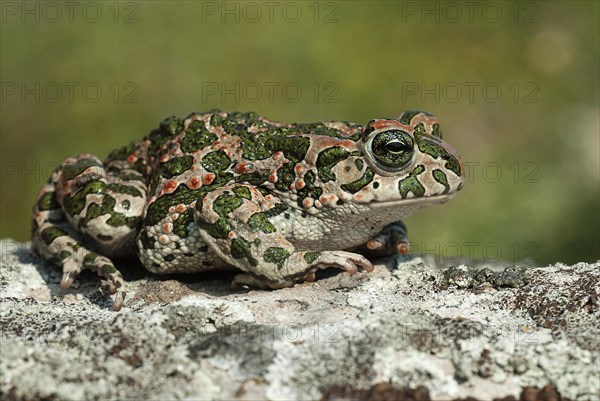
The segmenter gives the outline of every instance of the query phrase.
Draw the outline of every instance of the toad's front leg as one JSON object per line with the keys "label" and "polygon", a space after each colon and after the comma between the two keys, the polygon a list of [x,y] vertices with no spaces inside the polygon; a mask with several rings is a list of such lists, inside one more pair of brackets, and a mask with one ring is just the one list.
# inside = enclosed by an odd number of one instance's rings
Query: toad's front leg
{"label": "toad's front leg", "polygon": [[407,236],[407,231],[406,227],[402,221],[398,221],[390,224],[384,227],[379,234],[370,240],[365,245],[365,252],[370,255],[379,256],[389,256],[399,254],[406,255],[409,251],[409,242]]}
{"label": "toad's front leg", "polygon": [[310,281],[314,280],[314,272],[318,269],[332,266],[340,268],[351,274],[357,273],[359,265],[368,271],[373,271],[373,266],[364,256],[350,252],[297,250],[292,242],[288,240],[277,226],[278,215],[284,212],[288,207],[272,194],[267,193],[263,190],[248,184],[232,184],[210,193],[197,205],[194,217],[200,229],[200,234],[204,242],[221,258],[227,263],[240,269],[246,273],[235,278],[231,286],[236,287],[245,285],[263,288],[279,288],[291,286],[295,283],[306,279]]}

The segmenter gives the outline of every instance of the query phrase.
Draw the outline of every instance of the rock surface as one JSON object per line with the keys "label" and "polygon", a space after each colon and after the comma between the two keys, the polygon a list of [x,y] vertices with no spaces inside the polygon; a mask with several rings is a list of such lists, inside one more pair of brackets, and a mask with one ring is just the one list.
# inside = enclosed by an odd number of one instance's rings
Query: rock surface
{"label": "rock surface", "polygon": [[337,400],[396,399],[417,400],[474,398],[487,401],[495,398],[533,400],[551,399],[600,400],[600,265],[581,263],[573,266],[557,265],[541,268],[476,270],[472,267],[445,267],[431,258],[409,257],[377,265],[373,273],[348,274],[327,271],[318,281],[276,291],[230,292],[231,273],[157,277],[134,264],[119,266],[128,284],[128,297],[123,311],[112,312],[110,298],[98,290],[99,281],[95,274],[84,272],[69,291],[60,289],[60,270],[44,264],[32,254],[28,245],[6,240],[0,242],[0,324],[1,330],[0,399],[19,400],[152,399]]}

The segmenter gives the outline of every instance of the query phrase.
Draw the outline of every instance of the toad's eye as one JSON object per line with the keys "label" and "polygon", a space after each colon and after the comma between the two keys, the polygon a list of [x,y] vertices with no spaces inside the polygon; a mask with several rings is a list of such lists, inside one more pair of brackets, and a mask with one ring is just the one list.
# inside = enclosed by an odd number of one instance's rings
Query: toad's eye
{"label": "toad's eye", "polygon": [[403,131],[394,129],[381,132],[374,137],[371,144],[371,150],[376,161],[387,168],[398,169],[403,167],[410,162],[414,153],[414,143],[412,137],[407,133]]}

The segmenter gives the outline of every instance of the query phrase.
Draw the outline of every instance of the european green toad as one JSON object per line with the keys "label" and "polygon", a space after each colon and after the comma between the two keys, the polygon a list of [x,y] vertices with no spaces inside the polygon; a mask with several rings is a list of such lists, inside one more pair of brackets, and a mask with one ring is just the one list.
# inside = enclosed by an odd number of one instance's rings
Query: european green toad
{"label": "european green toad", "polygon": [[103,279],[114,299],[113,309],[120,310],[125,298],[125,282],[111,259],[135,255],[148,270],[155,273],[193,272],[230,267],[241,270],[232,283],[233,287],[283,288],[302,281],[314,281],[316,269],[334,266],[353,274],[361,267],[370,272],[374,266],[358,250],[369,250],[384,254],[407,253],[406,228],[399,220],[429,205],[445,203],[462,188],[463,166],[457,152],[443,141],[439,123],[431,114],[419,111],[404,112],[397,118],[371,120],[366,126],[341,121],[286,124],[269,120],[256,114],[215,110],[205,113],[193,113],[184,118],[169,117],[140,141],[115,150],[103,161],[89,153],[66,159],[55,171],[40,191],[33,212],[32,242],[38,255],[63,267],[62,287],[68,288],[83,269],[92,269]]}

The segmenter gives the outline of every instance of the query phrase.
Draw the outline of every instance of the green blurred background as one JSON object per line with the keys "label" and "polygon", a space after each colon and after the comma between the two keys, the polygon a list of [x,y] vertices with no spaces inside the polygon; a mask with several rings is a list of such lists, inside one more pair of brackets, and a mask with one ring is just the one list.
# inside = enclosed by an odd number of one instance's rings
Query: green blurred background
{"label": "green blurred background", "polygon": [[364,123],[373,118],[394,116],[406,109],[425,109],[440,118],[445,139],[459,151],[467,167],[467,183],[450,204],[425,210],[407,219],[413,251],[432,253],[440,256],[516,262],[528,259],[536,263],[594,261],[600,258],[599,119],[599,3],[594,1],[512,2],[404,2],[349,1],[335,2],[195,2],[191,1],[105,2],[2,2],[1,36],[1,159],[2,173],[0,237],[28,241],[31,209],[37,191],[55,166],[68,156],[88,152],[104,157],[112,149],[142,137],[164,117],[211,109],[255,111],[272,119],[290,122],[345,120]]}

